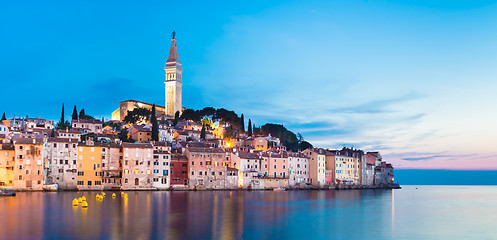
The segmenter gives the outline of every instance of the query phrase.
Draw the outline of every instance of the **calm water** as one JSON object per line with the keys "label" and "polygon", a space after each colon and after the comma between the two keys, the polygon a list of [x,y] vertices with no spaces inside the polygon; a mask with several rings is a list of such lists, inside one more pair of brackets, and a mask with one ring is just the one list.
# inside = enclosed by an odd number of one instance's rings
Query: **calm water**
{"label": "calm water", "polygon": [[[28,193],[18,193],[17,197],[0,197],[0,239],[285,239],[497,239],[497,187],[491,186],[406,186],[399,190],[332,191],[244,192],[129,192],[127,201],[119,195],[113,200],[110,192],[101,203],[95,199],[96,192]],[[72,198],[83,195],[87,197],[89,205],[88,209],[73,208],[71,204]]]}

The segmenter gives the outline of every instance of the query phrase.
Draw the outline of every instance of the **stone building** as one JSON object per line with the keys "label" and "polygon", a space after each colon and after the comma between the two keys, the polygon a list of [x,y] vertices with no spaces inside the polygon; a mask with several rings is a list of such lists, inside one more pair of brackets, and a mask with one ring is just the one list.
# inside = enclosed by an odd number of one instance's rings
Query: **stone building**
{"label": "stone building", "polygon": [[319,187],[323,187],[325,184],[325,180],[326,160],[326,156],[324,150],[324,149],[313,148],[315,149],[307,149],[302,152],[309,158],[310,183],[314,186]]}
{"label": "stone building", "polygon": [[212,189],[223,189],[226,185],[226,174],[228,163],[228,158],[224,150],[219,148],[198,148],[188,147],[185,151],[185,156],[188,157],[189,177],[189,188]]}
{"label": "stone building", "polygon": [[152,189],[152,171],[153,167],[152,163],[153,159],[153,146],[149,143],[122,143],[123,151],[123,172],[122,179],[123,177],[122,189],[128,190],[131,189]]}
{"label": "stone building", "polygon": [[123,159],[122,148],[120,144],[112,143],[95,143],[95,145],[101,147],[102,161],[101,169],[102,173],[102,184],[105,190],[117,190],[121,188],[122,184],[122,173]]}
{"label": "stone building", "polygon": [[182,113],[183,109],[182,104],[182,65],[180,61],[176,40],[173,31],[173,35],[168,58],[166,62],[165,73],[165,98],[166,116],[174,117],[176,112]]}
{"label": "stone building", "polygon": [[185,156],[181,154],[176,153],[172,154],[171,153],[170,172],[170,185],[172,188],[179,189],[188,188],[189,175],[188,174],[188,165],[189,159]]}
{"label": "stone building", "polygon": [[264,174],[263,169],[261,166],[262,158],[258,154],[247,152],[236,152],[234,153],[230,153],[230,167],[238,169],[238,179],[240,188],[251,189],[262,189],[260,179]]}
{"label": "stone building", "polygon": [[77,149],[78,143],[78,139],[64,138],[49,138],[45,145],[45,168],[46,184],[50,185],[57,184],[59,189],[64,190],[73,190],[77,189],[77,175],[78,167],[77,163],[78,155]]}
{"label": "stone building", "polygon": [[103,123],[99,120],[93,119],[73,119],[72,122],[72,126],[73,130],[77,130],[83,133],[98,133],[98,134],[102,133],[102,128]]}
{"label": "stone building", "polygon": [[43,155],[44,149],[45,139],[41,138],[25,138],[23,137],[18,139],[14,144],[15,148],[14,182],[14,188],[21,190],[42,190],[43,186]]}

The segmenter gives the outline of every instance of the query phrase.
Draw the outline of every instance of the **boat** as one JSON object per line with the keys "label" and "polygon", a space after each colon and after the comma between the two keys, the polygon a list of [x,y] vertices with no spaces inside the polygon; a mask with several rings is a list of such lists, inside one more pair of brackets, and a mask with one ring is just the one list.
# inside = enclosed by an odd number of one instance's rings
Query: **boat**
{"label": "boat", "polygon": [[43,190],[46,191],[57,191],[58,189],[58,184],[52,184],[50,185],[43,185]]}
{"label": "boat", "polygon": [[0,189],[0,196],[16,196],[16,194],[13,190],[9,189]]}
{"label": "boat", "polygon": [[286,189],[282,187],[277,187],[279,188],[274,188],[273,191],[286,191]]}

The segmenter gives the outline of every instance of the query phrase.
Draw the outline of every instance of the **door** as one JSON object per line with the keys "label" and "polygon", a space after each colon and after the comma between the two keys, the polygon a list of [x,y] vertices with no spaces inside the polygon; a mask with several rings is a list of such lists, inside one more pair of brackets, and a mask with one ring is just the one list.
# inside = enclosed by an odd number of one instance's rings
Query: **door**
{"label": "door", "polygon": [[135,178],[135,185],[138,186],[139,184],[139,179],[137,178]]}

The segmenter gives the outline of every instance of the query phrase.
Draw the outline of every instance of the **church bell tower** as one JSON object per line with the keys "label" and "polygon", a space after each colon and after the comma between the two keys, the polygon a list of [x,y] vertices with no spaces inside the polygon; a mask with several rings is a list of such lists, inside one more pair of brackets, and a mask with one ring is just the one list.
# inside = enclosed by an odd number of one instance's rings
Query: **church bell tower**
{"label": "church bell tower", "polygon": [[175,38],[175,31],[172,34],[172,40],[168,58],[166,62],[165,73],[165,101],[166,115],[174,118],[176,111],[182,113],[182,69],[177,47],[177,41]]}

